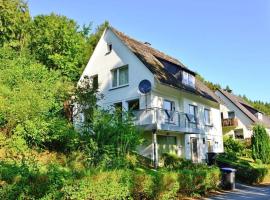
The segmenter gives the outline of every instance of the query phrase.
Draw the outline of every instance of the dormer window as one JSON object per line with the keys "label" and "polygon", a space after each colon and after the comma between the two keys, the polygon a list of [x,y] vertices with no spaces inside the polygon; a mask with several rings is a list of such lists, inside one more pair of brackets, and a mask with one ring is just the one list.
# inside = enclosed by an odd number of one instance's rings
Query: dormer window
{"label": "dormer window", "polygon": [[112,45],[113,44],[109,43],[107,45],[107,54],[109,54],[112,50]]}
{"label": "dormer window", "polygon": [[189,72],[183,71],[183,76],[182,83],[185,85],[195,88],[195,76],[192,76],[194,75],[187,73]]}

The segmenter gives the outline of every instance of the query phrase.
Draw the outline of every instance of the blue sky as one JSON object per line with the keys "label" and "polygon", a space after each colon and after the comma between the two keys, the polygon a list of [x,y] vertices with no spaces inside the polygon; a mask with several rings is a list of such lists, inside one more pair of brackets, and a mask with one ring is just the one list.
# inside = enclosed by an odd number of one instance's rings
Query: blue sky
{"label": "blue sky", "polygon": [[107,19],[113,27],[139,40],[151,42],[152,46],[170,55],[179,59],[191,69],[203,75],[206,79],[221,84],[224,88],[227,84],[233,89],[234,93],[241,94],[245,94],[250,98],[254,100],[270,101],[270,1],[266,0],[183,0],[138,0],[134,1],[130,0],[28,0],[32,16],[40,14],[48,14],[52,12],[64,15],[75,20],[80,24],[86,24],[93,22],[94,27]]}

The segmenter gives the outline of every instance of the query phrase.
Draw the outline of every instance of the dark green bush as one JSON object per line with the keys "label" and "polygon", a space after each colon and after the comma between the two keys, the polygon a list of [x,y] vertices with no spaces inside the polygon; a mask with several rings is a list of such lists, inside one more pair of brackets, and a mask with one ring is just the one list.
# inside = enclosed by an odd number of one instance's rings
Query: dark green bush
{"label": "dark green bush", "polygon": [[219,157],[218,155],[217,162],[218,164],[223,167],[231,167],[236,169],[236,179],[241,182],[249,184],[255,184],[260,183],[267,179],[269,179],[270,175],[270,173],[269,168],[265,165],[261,165],[259,159],[257,162],[259,163],[255,164],[251,164],[249,161],[243,160],[236,160],[232,161],[232,160],[220,155]]}
{"label": "dark green bush", "polygon": [[237,157],[237,155],[241,155],[245,147],[243,143],[237,140],[235,140],[231,137],[224,137],[224,151],[227,153],[232,153],[230,154],[234,153]]}
{"label": "dark green bush", "polygon": [[252,152],[252,156],[254,160],[259,159],[264,163],[266,164],[270,163],[270,138],[265,128],[261,125],[256,125],[253,129],[253,134],[251,140]]}

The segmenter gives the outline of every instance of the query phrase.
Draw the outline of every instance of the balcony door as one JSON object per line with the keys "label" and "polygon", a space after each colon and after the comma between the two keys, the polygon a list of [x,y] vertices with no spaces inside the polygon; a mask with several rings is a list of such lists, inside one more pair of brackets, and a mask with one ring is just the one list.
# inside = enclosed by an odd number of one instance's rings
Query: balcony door
{"label": "balcony door", "polygon": [[165,114],[165,122],[168,123],[173,123],[174,121],[175,107],[175,103],[173,101],[165,100],[164,99],[163,107]]}
{"label": "balcony door", "polygon": [[167,136],[159,135],[157,136],[158,148],[158,153],[159,157],[161,157],[163,153],[168,153],[177,154],[177,140],[176,136]]}
{"label": "balcony door", "polygon": [[190,140],[191,154],[191,158],[193,162],[197,163],[198,161],[198,155],[199,157],[198,148],[198,138],[191,138]]}

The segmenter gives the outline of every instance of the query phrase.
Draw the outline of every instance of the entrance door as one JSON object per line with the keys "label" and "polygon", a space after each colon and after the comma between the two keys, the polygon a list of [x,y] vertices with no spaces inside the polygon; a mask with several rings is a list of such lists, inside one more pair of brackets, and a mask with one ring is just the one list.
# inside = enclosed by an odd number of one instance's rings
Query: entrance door
{"label": "entrance door", "polygon": [[191,140],[191,158],[193,162],[198,162],[198,138],[193,138],[189,139]]}

